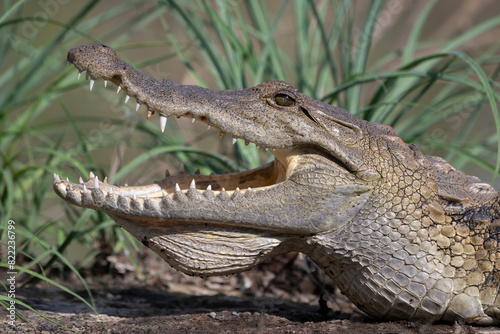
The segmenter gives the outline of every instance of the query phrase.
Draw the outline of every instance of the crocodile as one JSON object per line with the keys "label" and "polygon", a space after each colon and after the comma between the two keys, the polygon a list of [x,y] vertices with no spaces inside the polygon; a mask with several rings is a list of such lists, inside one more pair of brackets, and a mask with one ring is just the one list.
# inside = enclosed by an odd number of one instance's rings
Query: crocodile
{"label": "crocodile", "polygon": [[134,186],[110,185],[91,172],[89,180],[72,183],[54,174],[54,190],[63,199],[73,205],[103,211],[119,225],[164,259],[171,266],[189,275],[206,276],[232,274],[247,270],[276,255],[292,251],[302,252],[318,264],[340,289],[358,308],[377,319],[394,320],[402,319],[430,323],[439,321],[494,325],[500,323],[500,253],[497,248],[500,230],[499,194],[491,185],[452,167],[442,158],[424,155],[417,146],[405,144],[390,126],[357,119],[348,112],[309,97],[284,81],[272,81],[249,88],[233,90],[212,90],[193,85],[178,85],[166,79],[159,81],[139,72],[118,57],[113,49],[102,44],[76,46],[68,52],[67,61],[90,78],[90,91],[98,78],[110,81],[127,93],[125,103],[130,97],[137,101],[136,108],[145,105],[148,117],[158,113],[162,133],[168,117],[188,117],[194,122],[201,122],[225,135],[268,149],[274,156],[274,161],[252,170],[215,175],[189,174],[183,171],[173,176],[166,170],[165,178],[150,185]]}

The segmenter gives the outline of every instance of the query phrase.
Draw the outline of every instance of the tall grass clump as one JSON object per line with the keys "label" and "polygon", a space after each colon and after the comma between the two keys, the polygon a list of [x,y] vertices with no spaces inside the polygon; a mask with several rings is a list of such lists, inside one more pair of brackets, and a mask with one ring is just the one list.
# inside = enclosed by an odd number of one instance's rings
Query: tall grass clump
{"label": "tall grass clump", "polygon": [[[467,51],[472,41],[489,34],[500,26],[500,13],[481,22],[457,36],[445,41],[422,38],[438,1],[427,1],[410,25],[400,17],[405,9],[395,10],[394,1],[357,2],[348,0],[288,1],[142,1],[109,3],[104,1],[90,0],[47,8],[31,1],[3,1],[0,17],[0,120],[1,125],[0,230],[1,267],[7,268],[7,220],[15,221],[18,282],[38,279],[64,290],[63,280],[69,272],[85,284],[81,271],[92,266],[99,256],[121,251],[130,254],[138,250],[138,244],[102,213],[70,206],[57,199],[52,190],[52,173],[73,179],[93,171],[100,176],[109,175],[111,182],[150,182],[159,169],[151,161],[174,165],[184,163],[188,173],[200,168],[204,172],[254,168],[271,157],[238,141],[229,156],[196,147],[207,135],[195,134],[187,141],[176,124],[168,124],[168,135],[161,134],[157,122],[149,122],[118,100],[116,94],[104,89],[89,93],[86,80],[78,81],[74,68],[66,68],[65,55],[72,46],[102,42],[117,50],[121,58],[158,79],[159,72],[212,88],[229,89],[248,87],[269,80],[286,80],[306,94],[345,109],[365,120],[390,124],[406,142],[418,144],[427,154],[440,154],[456,167],[465,170],[475,168],[494,181],[499,169],[500,122],[498,112],[499,41],[492,37],[490,45],[471,56]],[[395,48],[384,36],[400,29],[407,30],[404,42]],[[94,310],[90,288],[83,300]],[[0,296],[0,304],[8,307],[8,298]],[[176,72],[174,66],[165,64],[183,64],[182,70]],[[78,256],[71,250],[76,247],[81,250]]]}

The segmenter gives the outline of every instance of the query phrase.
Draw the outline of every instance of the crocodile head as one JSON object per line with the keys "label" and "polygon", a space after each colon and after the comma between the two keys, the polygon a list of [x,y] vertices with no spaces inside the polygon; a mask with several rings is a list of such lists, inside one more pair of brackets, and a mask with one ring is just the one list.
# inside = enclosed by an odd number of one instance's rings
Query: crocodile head
{"label": "crocodile head", "polygon": [[238,272],[265,260],[272,254],[289,250],[292,241],[317,233],[336,229],[347,223],[359,210],[370,196],[373,184],[382,177],[367,157],[369,146],[366,130],[366,122],[358,120],[347,112],[313,99],[283,81],[272,81],[248,89],[217,91],[189,85],[177,85],[167,80],[158,81],[140,73],[118,58],[114,50],[102,44],[73,47],[66,58],[81,72],[86,71],[92,89],[95,80],[102,79],[112,82],[137,102],[137,109],[144,104],[149,115],[158,114],[162,133],[168,117],[188,117],[194,122],[202,122],[226,135],[268,149],[275,157],[274,161],[253,170],[220,175],[185,174],[169,175],[167,170],[165,178],[150,185],[132,187],[111,185],[101,181],[91,173],[90,181],[74,184],[57,178],[54,184],[56,193],[71,204],[103,211],[142,242],[162,256],[169,264],[189,274],[212,275]]}

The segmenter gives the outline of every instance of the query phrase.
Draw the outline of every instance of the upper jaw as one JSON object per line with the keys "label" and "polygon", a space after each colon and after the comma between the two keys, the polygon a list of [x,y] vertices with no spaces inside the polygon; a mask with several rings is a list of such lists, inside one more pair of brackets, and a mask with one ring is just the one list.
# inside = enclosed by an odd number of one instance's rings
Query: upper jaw
{"label": "upper jaw", "polygon": [[[239,109],[238,101],[243,100],[247,103],[260,103],[259,97],[250,90],[245,89],[226,91],[214,91],[197,86],[177,85],[166,79],[159,81],[139,72],[123,61],[118,58],[113,50],[100,44],[94,45],[83,45],[72,48],[68,53],[67,60],[68,65],[72,64],[79,70],[78,79],[84,71],[85,77],[90,80],[90,90],[92,91],[97,79],[104,79],[104,86],[110,81],[118,86],[117,94],[122,90],[126,93],[125,104],[132,98],[136,101],[136,111],[145,106],[148,119],[156,113],[159,117],[161,132],[165,131],[167,120],[171,115],[177,118],[185,117],[197,122],[205,123],[210,128],[219,130],[221,139],[224,135],[231,135],[233,144],[239,139],[244,140],[246,145],[253,143],[259,147],[263,147],[267,149],[279,149],[287,147],[291,147],[291,143],[278,135],[269,136],[265,128],[258,124],[253,117],[234,113],[231,117],[238,117],[238,124],[226,120],[228,114],[227,110],[218,110],[219,106],[231,110]],[[93,62],[88,60],[93,58]]]}

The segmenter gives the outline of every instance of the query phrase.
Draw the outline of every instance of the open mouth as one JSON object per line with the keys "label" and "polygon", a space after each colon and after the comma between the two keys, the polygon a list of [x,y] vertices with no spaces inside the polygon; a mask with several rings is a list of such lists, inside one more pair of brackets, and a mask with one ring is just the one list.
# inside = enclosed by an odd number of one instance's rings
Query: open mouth
{"label": "open mouth", "polygon": [[[275,160],[254,169],[242,172],[238,171],[231,173],[203,175],[198,170],[193,174],[186,174],[182,167],[178,174],[171,176],[169,171],[165,170],[165,178],[150,185],[132,186],[121,186],[108,184],[107,179],[101,180],[91,172],[87,183],[80,177],[80,182],[76,184],[61,180],[58,175],[54,174],[55,182],[66,184],[67,191],[79,190],[84,193],[93,189],[100,189],[108,194],[128,197],[136,199],[141,197],[150,198],[169,196],[173,198],[173,194],[180,193],[186,194],[192,189],[211,193],[208,195],[218,197],[223,193],[230,198],[234,196],[245,195],[249,190],[254,191],[263,190],[278,184],[288,179],[293,170],[295,154],[293,148],[279,147],[263,147],[275,156]],[[235,144],[238,138],[244,140],[246,145],[252,142],[246,138],[238,137],[232,133],[227,133],[222,126],[214,122],[208,117],[204,115],[197,115],[193,112],[188,111],[183,113],[177,111],[169,115],[159,112],[160,128],[164,133],[168,117],[173,116],[177,118],[184,117],[191,119],[192,123],[199,122],[207,124],[208,129],[220,131],[220,139],[225,135],[233,136],[232,143]],[[127,86],[127,79],[119,75],[115,75],[109,79],[103,78],[105,88],[109,80],[118,86],[117,94],[122,90],[126,93],[125,104],[131,97],[136,100],[136,112],[142,105],[146,106],[148,119],[155,114],[155,107],[140,99],[139,94],[135,95]],[[90,90],[93,90],[95,81],[100,78],[94,76],[90,69],[84,70],[78,70],[78,80],[84,71],[86,79],[90,79]],[[68,59],[68,66],[72,63]],[[258,147],[259,143],[253,142]]]}

